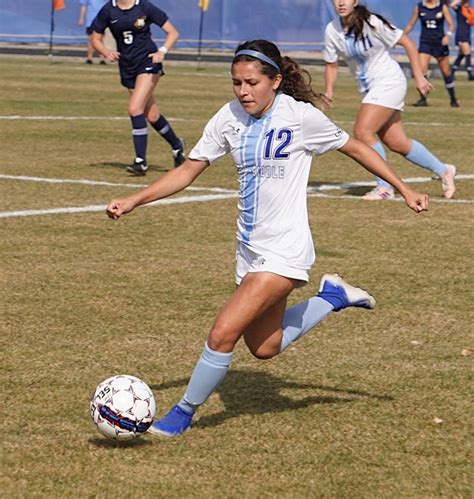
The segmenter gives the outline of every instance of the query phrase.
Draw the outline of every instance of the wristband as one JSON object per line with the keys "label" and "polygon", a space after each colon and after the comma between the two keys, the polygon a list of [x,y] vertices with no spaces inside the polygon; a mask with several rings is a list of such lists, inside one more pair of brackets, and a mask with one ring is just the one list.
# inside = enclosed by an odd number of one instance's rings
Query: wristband
{"label": "wristband", "polygon": [[164,55],[166,55],[168,53],[168,49],[164,46],[162,46],[157,50],[160,52]]}
{"label": "wristband", "polygon": [[450,31],[448,31],[447,30],[446,35],[451,36],[454,34]]}

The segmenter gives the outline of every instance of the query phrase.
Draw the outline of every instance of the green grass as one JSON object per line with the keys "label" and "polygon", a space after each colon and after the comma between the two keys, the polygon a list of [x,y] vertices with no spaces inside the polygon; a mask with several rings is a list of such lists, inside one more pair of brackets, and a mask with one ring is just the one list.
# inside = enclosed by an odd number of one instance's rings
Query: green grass
{"label": "green grass", "polygon": [[[284,354],[270,361],[256,361],[239,343],[233,365],[224,383],[200,411],[194,428],[181,439],[162,440],[147,436],[125,446],[101,438],[88,418],[88,400],[96,385],[111,374],[128,373],[142,377],[154,390],[160,416],[181,396],[216,312],[233,289],[236,199],[144,208],[114,224],[102,212],[2,218],[1,257],[2,435],[2,473],[0,485],[4,497],[399,497],[472,497],[472,357],[461,356],[462,349],[473,348],[472,236],[474,181],[459,180],[456,198],[467,203],[442,203],[439,181],[419,185],[433,197],[430,212],[417,216],[400,203],[366,203],[357,199],[309,198],[308,206],[318,254],[310,285],[292,294],[292,304],[313,294],[322,273],[336,271],[369,289],[379,301],[374,312],[351,310],[332,316]],[[133,158],[128,120],[74,120],[41,121],[0,119],[1,134],[0,169],[1,174],[146,184],[171,167],[169,148],[155,135],[150,136],[151,171],[145,179],[129,178],[123,168]],[[119,85],[116,67],[85,67],[77,61],[50,63],[36,59],[1,58],[1,116],[125,117],[127,94]],[[184,121],[173,121],[175,129],[192,145],[213,113],[232,96],[227,67],[210,67],[198,72],[193,67],[170,66],[155,95],[164,114]],[[472,152],[466,144],[474,119],[471,85],[460,77],[456,83],[462,108],[452,110],[440,81],[427,109],[406,108],[407,130],[446,161],[456,163],[460,174],[473,174]],[[26,182],[0,178],[0,212],[104,204],[112,197],[132,193],[132,188]],[[368,173],[336,152],[315,159],[310,183],[370,180]],[[329,114],[350,131],[359,99],[352,81],[344,74],[338,83],[337,105]],[[195,183],[200,187],[238,187],[229,159],[212,165]],[[403,176],[428,176],[425,172],[392,155],[392,163]],[[321,88],[322,74],[314,70],[315,86]],[[417,98],[412,87],[407,104]],[[340,193],[362,193],[361,188]]]}

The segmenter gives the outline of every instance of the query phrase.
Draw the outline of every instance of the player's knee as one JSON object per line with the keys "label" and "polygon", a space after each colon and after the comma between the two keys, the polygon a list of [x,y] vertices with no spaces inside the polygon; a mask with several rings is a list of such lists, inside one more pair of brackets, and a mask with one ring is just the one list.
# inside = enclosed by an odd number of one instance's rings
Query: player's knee
{"label": "player's knee", "polygon": [[157,111],[153,109],[151,109],[146,112],[146,118],[149,123],[153,123],[157,122],[160,116],[160,113]]}
{"label": "player's knee", "polygon": [[212,328],[208,335],[207,342],[208,345],[212,350],[220,352],[228,352],[233,351],[236,343],[235,335],[231,332],[229,328],[226,328],[224,324],[215,324]]}
{"label": "player's knee", "polygon": [[356,139],[361,141],[367,144],[371,142],[373,138],[373,134],[369,132],[361,126],[356,125],[354,128],[354,136]]}
{"label": "player's knee", "polygon": [[144,113],[144,111],[143,106],[141,106],[135,103],[129,103],[128,108],[128,112],[130,116],[139,116],[139,115]]}

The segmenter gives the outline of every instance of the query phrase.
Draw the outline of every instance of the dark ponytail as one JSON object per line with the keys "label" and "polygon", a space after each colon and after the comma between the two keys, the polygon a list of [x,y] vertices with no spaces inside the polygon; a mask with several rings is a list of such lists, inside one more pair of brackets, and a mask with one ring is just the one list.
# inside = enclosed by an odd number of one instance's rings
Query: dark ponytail
{"label": "dark ponytail", "polygon": [[362,38],[364,23],[367,23],[374,30],[374,26],[371,25],[369,21],[371,15],[375,15],[377,17],[388,27],[393,30],[395,29],[393,25],[387,20],[382,16],[378,14],[370,12],[365,5],[357,5],[352,13],[348,16],[347,20],[348,34],[354,34],[356,41]]}
{"label": "dark ponytail", "polygon": [[[273,43],[266,40],[254,40],[245,42],[237,47],[235,54],[242,50],[253,50],[266,56],[276,63],[283,78],[279,88],[279,91],[291,96],[296,100],[316,105],[317,101],[322,101],[322,95],[314,92],[311,86],[311,76],[309,72],[299,66],[299,64],[289,57],[282,57],[278,47]],[[274,66],[261,60],[248,55],[239,55],[233,59],[232,64],[243,61],[253,61],[258,60],[262,66],[262,73],[272,79],[276,77],[279,72]]]}

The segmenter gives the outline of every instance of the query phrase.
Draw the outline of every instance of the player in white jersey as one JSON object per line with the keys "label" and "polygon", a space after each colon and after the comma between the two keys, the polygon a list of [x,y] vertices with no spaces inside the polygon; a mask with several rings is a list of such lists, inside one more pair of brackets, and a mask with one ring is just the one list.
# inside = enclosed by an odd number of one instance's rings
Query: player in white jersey
{"label": "player in white jersey", "polygon": [[[325,80],[326,85],[325,96],[332,103],[338,70],[338,59],[343,57],[358,82],[359,90],[363,97],[354,127],[355,137],[372,147],[386,160],[386,155],[382,142],[391,150],[402,155],[411,162],[429,170],[440,177],[445,198],[451,198],[455,191],[454,179],[456,171],[455,166],[444,164],[421,143],[407,137],[403,126],[401,114],[407,89],[407,82],[404,74],[398,63],[390,56],[389,49],[398,44],[404,48],[410,61],[417,88],[425,96],[433,87],[425,78],[421,69],[417,50],[414,44],[403,31],[393,26],[380,15],[371,13],[366,7],[359,5],[358,0],[333,0],[339,18],[326,25],[324,59],[326,63]],[[393,199],[394,195],[393,187],[378,177],[377,186],[363,197],[368,200],[382,200]]]}
{"label": "player in white jersey", "polygon": [[173,194],[184,189],[215,160],[229,152],[232,156],[239,176],[240,188],[237,254],[236,290],[219,312],[209,332],[204,349],[192,375],[183,398],[160,421],[155,421],[149,431],[155,434],[170,436],[180,435],[190,427],[194,413],[218,386],[228,371],[236,343],[242,336],[251,353],[258,358],[267,359],[280,353],[310,330],[331,312],[350,307],[374,308],[375,300],[365,291],[347,284],[336,274],[324,274],[317,295],[286,310],[287,298],[294,289],[307,283],[309,269],[315,258],[306,205],[306,191],[312,155],[336,149],[355,159],[371,172],[379,175],[392,184],[404,197],[408,206],[418,213],[428,208],[427,195],[417,193],[404,184],[378,154],[361,142],[351,138],[313,106],[316,96],[303,76],[305,72],[290,58],[282,56],[274,44],[262,39],[239,45],[232,66],[233,91],[237,99],[222,107],[206,126],[202,137],[181,166],[167,173],[152,185],[130,197],[111,201],[107,208],[107,215],[114,220],[138,206]]}

